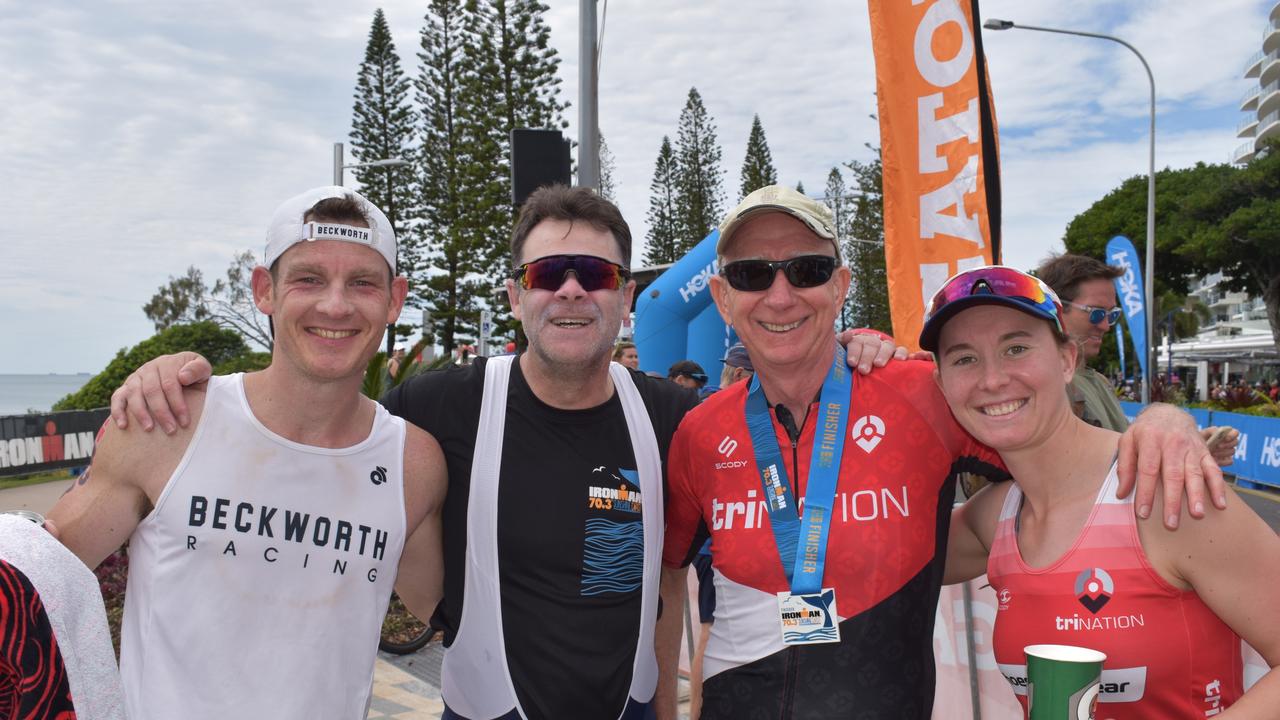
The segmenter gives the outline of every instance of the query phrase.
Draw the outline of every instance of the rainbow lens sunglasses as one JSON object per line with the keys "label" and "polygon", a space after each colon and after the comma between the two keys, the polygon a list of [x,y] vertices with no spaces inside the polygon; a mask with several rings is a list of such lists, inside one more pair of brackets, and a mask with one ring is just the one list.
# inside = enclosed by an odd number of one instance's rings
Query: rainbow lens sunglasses
{"label": "rainbow lens sunglasses", "polygon": [[632,277],[630,271],[620,265],[598,257],[586,255],[563,254],[547,256],[519,266],[512,271],[511,277],[525,289],[536,289],[558,291],[563,284],[568,272],[573,272],[579,284],[585,291],[618,290]]}
{"label": "rainbow lens sunglasses", "polygon": [[837,264],[836,257],[823,255],[806,255],[782,261],[752,260],[741,260],[728,263],[721,267],[720,273],[732,288],[740,291],[757,292],[768,290],[772,285],[780,269],[791,285],[797,288],[811,288],[825,284],[830,280]]}
{"label": "rainbow lens sunglasses", "polygon": [[961,272],[949,279],[933,297],[926,309],[925,318],[926,324],[952,303],[961,299],[985,294],[1008,298],[1026,306],[1031,311],[1053,322],[1060,332],[1064,330],[1061,320],[1062,305],[1056,294],[1040,279],[1009,267],[992,265]]}

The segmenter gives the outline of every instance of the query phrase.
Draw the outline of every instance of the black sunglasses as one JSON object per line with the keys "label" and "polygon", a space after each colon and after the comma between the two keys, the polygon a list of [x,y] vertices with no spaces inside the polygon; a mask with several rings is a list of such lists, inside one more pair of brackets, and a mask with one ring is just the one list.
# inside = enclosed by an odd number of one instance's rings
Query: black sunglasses
{"label": "black sunglasses", "polygon": [[623,286],[631,277],[630,271],[620,265],[595,256],[566,254],[547,256],[520,266],[512,271],[512,277],[525,289],[560,290],[569,271],[573,271],[580,286],[586,291],[615,290]]}
{"label": "black sunglasses", "polygon": [[727,263],[720,269],[720,273],[733,288],[740,291],[756,292],[768,290],[772,285],[778,271],[781,270],[791,285],[797,288],[810,288],[822,285],[829,281],[837,265],[836,257],[823,255],[806,255],[782,261],[752,260],[743,260]]}

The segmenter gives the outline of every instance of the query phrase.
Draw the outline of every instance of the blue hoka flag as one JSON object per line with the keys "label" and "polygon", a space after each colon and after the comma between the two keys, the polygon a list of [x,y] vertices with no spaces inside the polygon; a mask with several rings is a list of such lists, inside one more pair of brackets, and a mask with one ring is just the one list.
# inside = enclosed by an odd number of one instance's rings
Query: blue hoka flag
{"label": "blue hoka flag", "polygon": [[1125,274],[1115,279],[1115,284],[1117,295],[1130,329],[1130,333],[1144,381],[1148,381],[1150,377],[1147,366],[1148,361],[1147,336],[1147,315],[1141,269],[1138,255],[1131,241],[1123,236],[1116,236],[1108,242],[1106,252],[1108,264],[1125,269]]}
{"label": "blue hoka flag", "polygon": [[1120,369],[1120,375],[1122,379],[1127,377],[1125,363],[1125,348],[1123,327],[1117,323],[1115,328],[1116,332],[1117,347]]}

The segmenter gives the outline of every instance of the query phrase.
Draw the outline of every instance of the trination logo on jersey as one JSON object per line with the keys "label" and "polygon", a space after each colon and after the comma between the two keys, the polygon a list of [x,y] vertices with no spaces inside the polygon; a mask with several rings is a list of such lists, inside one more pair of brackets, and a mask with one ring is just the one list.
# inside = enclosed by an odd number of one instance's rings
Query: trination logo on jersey
{"label": "trination logo on jersey", "polygon": [[1076,613],[1069,617],[1055,616],[1055,629],[1061,631],[1120,630],[1145,627],[1145,617],[1141,614],[1097,615],[1115,594],[1114,581],[1107,571],[1101,568],[1085,568],[1075,577],[1074,590],[1077,600],[1093,616]]}
{"label": "trination logo on jersey", "polygon": [[[335,557],[330,572],[335,575],[345,575],[352,555],[377,561],[383,561],[390,537],[389,531],[367,525],[289,509],[222,498],[193,495],[190,499],[187,523],[189,527],[204,531],[186,536],[186,551],[202,552],[210,541],[215,549],[220,547],[222,556],[241,557],[242,548],[236,546],[237,538],[229,533],[238,533],[243,544],[247,538],[268,538],[278,542],[268,542],[261,550],[261,559],[268,563],[276,563],[283,559],[309,570],[327,566],[327,559],[312,561],[312,550],[317,549],[346,554],[347,558]],[[364,575],[369,582],[376,582],[379,562],[375,562]],[[290,543],[305,550],[299,554],[287,547],[282,551],[282,543]]]}
{"label": "trination logo on jersey", "polygon": [[1105,606],[1114,593],[1114,584],[1110,575],[1104,570],[1100,568],[1086,568],[1077,575],[1074,585],[1074,591],[1079,602],[1094,615]]}
{"label": "trination logo on jersey", "polygon": [[[895,519],[910,517],[907,486],[903,485],[899,489],[881,488],[837,493],[832,511],[834,520],[844,523]],[[768,528],[766,500],[760,499],[760,489],[748,489],[744,501],[712,499],[712,530]]]}
{"label": "trination logo on jersey", "polygon": [[886,425],[882,419],[874,415],[867,415],[859,418],[854,424],[850,434],[858,446],[869,455],[877,447],[886,434]]}

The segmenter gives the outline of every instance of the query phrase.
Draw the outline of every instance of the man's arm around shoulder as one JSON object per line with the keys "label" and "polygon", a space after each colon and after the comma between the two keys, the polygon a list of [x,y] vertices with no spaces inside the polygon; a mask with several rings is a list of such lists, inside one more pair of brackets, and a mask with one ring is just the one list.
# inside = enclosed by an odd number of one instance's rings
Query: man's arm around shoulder
{"label": "man's arm around shoulder", "polygon": [[447,489],[447,472],[445,460],[439,445],[431,435],[410,424],[406,424],[404,468],[404,484],[407,536],[403,553],[400,560],[395,589],[407,608],[421,620],[429,620],[443,594],[443,560],[441,512]]}
{"label": "man's arm around shoulder", "polygon": [[[59,500],[49,514],[60,540],[89,567],[93,568],[128,540],[140,521],[149,512],[188,449],[198,423],[193,422],[170,435],[146,432],[139,427],[123,429],[108,421],[100,433],[91,466]],[[185,389],[184,399],[193,419],[198,420],[203,410],[205,391],[202,385],[199,389]]]}

